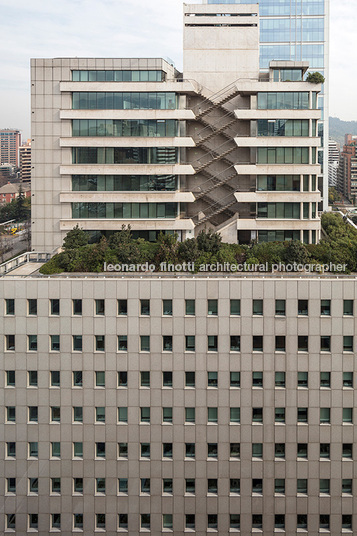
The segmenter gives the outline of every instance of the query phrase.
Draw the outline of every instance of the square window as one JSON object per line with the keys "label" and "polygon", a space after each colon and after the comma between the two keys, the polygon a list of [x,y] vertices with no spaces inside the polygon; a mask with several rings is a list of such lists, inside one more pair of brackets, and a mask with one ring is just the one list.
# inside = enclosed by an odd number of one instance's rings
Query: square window
{"label": "square window", "polygon": [[13,370],[9,371],[6,371],[6,386],[9,387],[15,387],[15,371]]}
{"label": "square window", "polygon": [[15,351],[15,335],[5,335],[5,347],[6,351]]}
{"label": "square window", "polygon": [[38,458],[38,442],[29,442],[28,445],[28,453],[29,457],[36,458]]}
{"label": "square window", "polygon": [[329,372],[320,372],[320,387],[330,388],[331,386],[331,373]]}
{"label": "square window", "polygon": [[82,300],[80,299],[73,299],[72,302],[72,307],[73,315],[81,316],[82,314]]}
{"label": "square window", "polygon": [[51,478],[51,493],[54,494],[60,494],[61,492],[61,479],[57,477],[53,477],[55,478]]}
{"label": "square window", "polygon": [[320,479],[320,494],[330,494],[330,480],[328,479]]}
{"label": "square window", "polygon": [[106,515],[103,513],[98,513],[100,514],[96,514],[96,528],[101,529],[105,529],[106,525]]}
{"label": "square window", "polygon": [[230,350],[239,352],[240,350],[240,336],[238,335],[231,335],[230,338]]}
{"label": "square window", "polygon": [[298,336],[298,351],[308,352],[308,336]]}
{"label": "square window", "polygon": [[275,479],[275,487],[274,489],[275,493],[281,494],[285,494],[285,479],[282,479],[278,478],[280,479]]}
{"label": "square window", "polygon": [[11,315],[11,316],[15,315],[15,300],[13,299],[6,299],[5,302],[5,314],[7,315]]}
{"label": "square window", "polygon": [[144,316],[149,316],[150,314],[150,300],[146,299],[142,299],[141,301],[140,299],[140,314]]}
{"label": "square window", "polygon": [[297,529],[300,529],[307,530],[307,515],[305,514],[297,514]]}
{"label": "square window", "polygon": [[231,407],[230,410],[230,422],[233,423],[240,423],[240,407]]}
{"label": "square window", "polygon": [[207,448],[208,448],[207,453],[208,458],[218,458],[218,444],[216,443],[208,443]]}
{"label": "square window", "polygon": [[37,351],[37,335],[28,335],[28,351]]}
{"label": "square window", "polygon": [[230,493],[240,494],[240,479],[238,478],[231,478],[230,481]]}
{"label": "square window", "polygon": [[342,479],[342,493],[349,494],[353,495],[352,494],[353,490],[353,483],[352,479]]}
{"label": "square window", "polygon": [[105,350],[105,336],[103,335],[96,335],[95,338],[95,351],[100,352],[104,352]]}
{"label": "square window", "polygon": [[297,408],[297,421],[300,423],[307,423],[308,421],[308,408]]}
{"label": "square window", "polygon": [[261,443],[253,443],[252,446],[252,457],[255,458],[263,458],[263,444]]}
{"label": "square window", "polygon": [[140,410],[140,421],[143,423],[150,423],[150,407],[141,407]]}
{"label": "square window", "polygon": [[286,314],[286,300],[282,300],[278,299],[279,300],[275,300],[275,315],[278,316],[285,316]]}
{"label": "square window", "polygon": [[263,493],[263,481],[264,480],[255,478],[253,479],[252,480],[252,493],[256,493],[261,494]]}
{"label": "square window", "polygon": [[253,514],[252,517],[252,528],[257,529],[262,529],[263,527],[263,516],[260,514]]}
{"label": "square window", "polygon": [[307,459],[308,457],[308,447],[307,443],[298,443],[297,446],[297,457]]}
{"label": "square window", "polygon": [[37,494],[38,492],[38,478],[30,478],[28,479],[29,485],[29,493],[33,493]]}
{"label": "square window", "polygon": [[128,514],[120,514],[118,515],[119,521],[119,528],[128,530]]}
{"label": "square window", "polygon": [[240,316],[240,299],[231,299],[230,302],[230,315],[235,316]]}
{"label": "square window", "polygon": [[257,300],[253,300],[253,315],[263,316],[263,300],[259,299],[255,299]]}
{"label": "square window", "polygon": [[185,514],[185,528],[187,528],[193,530],[195,529],[195,514]]}
{"label": "square window", "polygon": [[195,494],[195,479],[189,478],[190,479],[185,479],[185,491],[186,493]]}
{"label": "square window", "polygon": [[274,524],[275,528],[280,529],[285,529],[285,515],[283,514],[275,514],[275,522]]}
{"label": "square window", "polygon": [[95,386],[98,387],[105,387],[105,371],[95,371]]}
{"label": "square window", "polygon": [[150,387],[150,371],[141,371],[140,374],[140,383],[141,387]]}
{"label": "square window", "polygon": [[118,481],[119,493],[127,494],[128,492],[128,479],[126,478],[119,478]]}
{"label": "square window", "polygon": [[73,386],[76,387],[83,387],[83,375],[82,371],[73,371]]}
{"label": "square window", "polygon": [[103,442],[97,442],[96,445],[95,453],[97,458],[105,458],[106,451],[105,448],[105,443]]}
{"label": "square window", "polygon": [[263,422],[263,408],[252,408],[252,422],[261,423]]}
{"label": "square window", "polygon": [[74,478],[73,481],[73,487],[74,493],[83,493],[83,478]]}
{"label": "square window", "polygon": [[308,300],[298,300],[298,315],[301,316],[307,316],[308,314]]}
{"label": "square window", "polygon": [[58,299],[50,299],[50,313],[52,316],[56,316],[60,315],[60,300]]}
{"label": "square window", "polygon": [[185,351],[192,352],[196,351],[195,350],[195,336],[193,335],[185,336],[185,337]]}
{"label": "square window", "polygon": [[185,457],[188,458],[195,458],[195,443],[186,443],[185,446]]}
{"label": "square window", "polygon": [[218,300],[216,299],[209,299],[208,302],[208,315],[218,316]]}
{"label": "square window", "polygon": [[324,408],[320,408],[320,424],[329,424],[330,422],[330,408],[328,408],[322,407]]}
{"label": "square window", "polygon": [[342,447],[342,457],[344,458],[348,458],[352,459],[353,457],[353,444],[348,443],[344,443]]}
{"label": "square window", "polygon": [[257,387],[262,388],[263,386],[263,372],[253,372],[252,375],[252,383],[253,387]]}
{"label": "square window", "polygon": [[105,314],[105,300],[103,299],[96,299],[95,302],[95,314],[100,316],[104,316]]}
{"label": "square window", "polygon": [[59,513],[54,513],[56,514],[51,514],[51,528],[54,529],[60,529],[61,527],[61,514]]}
{"label": "square window", "polygon": [[330,352],[331,350],[331,337],[329,336],[321,336],[321,351],[324,352]]}
{"label": "square window", "polygon": [[172,336],[170,335],[165,335],[162,337],[163,343],[163,351],[173,352],[172,351]]}
{"label": "square window", "polygon": [[105,423],[105,407],[96,407],[95,410],[96,414],[95,416],[96,422],[101,423]]}
{"label": "square window", "polygon": [[285,423],[285,408],[275,408],[275,422],[278,423]]}
{"label": "square window", "polygon": [[275,339],[275,351],[280,352],[285,352],[286,350],[286,337],[284,336],[276,336]]}
{"label": "square window", "polygon": [[14,442],[7,442],[6,445],[6,455],[7,457],[16,458],[16,443]]}
{"label": "square window", "polygon": [[76,529],[83,529],[84,524],[83,519],[83,514],[79,513],[75,513],[73,516],[73,527]]}
{"label": "square window", "polygon": [[280,372],[275,372],[275,387],[285,388],[285,385],[286,381],[285,372],[282,372],[278,371]]}
{"label": "square window", "polygon": [[195,421],[195,407],[186,407],[185,410],[185,422],[188,423],[194,423]]}
{"label": "square window", "polygon": [[331,300],[321,300],[321,315],[326,316],[330,316],[331,314]]}
{"label": "square window", "polygon": [[285,444],[283,443],[275,443],[275,458],[285,458]]}
{"label": "square window", "polygon": [[35,316],[37,315],[37,299],[29,299],[27,300],[28,304],[28,315]]}
{"label": "square window", "polygon": [[343,372],[343,387],[353,388],[353,372]]}
{"label": "square window", "polygon": [[353,316],[354,310],[354,306],[353,308],[354,303],[353,300],[343,300],[343,315],[346,316]]}
{"label": "square window", "polygon": [[127,371],[119,371],[118,374],[118,387],[127,387],[128,385],[128,375]]}
{"label": "square window", "polygon": [[210,371],[206,374],[208,375],[208,379],[207,381],[208,387],[212,387],[217,388],[218,386],[218,372],[212,372]]}
{"label": "square window", "polygon": [[173,453],[172,448],[172,443],[163,443],[163,458],[172,458]]}
{"label": "square window", "polygon": [[145,529],[150,530],[150,514],[142,514],[140,515],[141,521],[141,525],[140,523],[141,528]]}
{"label": "square window", "polygon": [[298,387],[307,388],[308,386],[308,372],[298,372],[298,376],[297,383]]}
{"label": "square window", "polygon": [[121,316],[126,316],[127,314],[127,300],[125,299],[119,299],[118,302],[118,315]]}
{"label": "square window", "polygon": [[163,374],[163,386],[166,387],[172,387],[173,385],[173,380],[172,371],[164,371]]}
{"label": "square window", "polygon": [[76,422],[83,422],[83,407],[73,407],[73,421]]}
{"label": "square window", "polygon": [[50,371],[50,383],[51,387],[59,387],[60,385],[60,371]]}
{"label": "square window", "polygon": [[61,446],[60,442],[52,442],[51,445],[51,457],[56,458],[60,458],[61,456]]}
{"label": "square window", "polygon": [[162,515],[163,525],[163,529],[167,529],[172,530],[173,526],[173,515],[171,514],[164,514]]}
{"label": "square window", "polygon": [[118,407],[118,422],[125,423],[129,422],[128,421],[128,408],[126,407]]}
{"label": "square window", "polygon": [[28,409],[28,418],[29,422],[38,422],[38,407],[36,406],[29,406]]}
{"label": "square window", "polygon": [[171,407],[163,407],[163,422],[166,423],[172,423],[173,421],[173,408]]}
{"label": "square window", "polygon": [[217,529],[218,527],[218,518],[217,514],[208,514],[208,522],[207,527],[210,529]]}
{"label": "square window", "polygon": [[218,336],[214,335],[208,335],[208,351],[211,352],[217,352],[218,350]]}
{"label": "square window", "polygon": [[233,387],[240,387],[240,372],[238,371],[231,371],[230,374],[230,386]]}
{"label": "square window", "polygon": [[163,305],[163,315],[166,316],[172,316],[173,312],[172,301],[171,299],[166,299],[162,301]]}
{"label": "square window", "polygon": [[6,421],[9,422],[16,422],[16,407],[14,406],[7,406],[6,409]]}
{"label": "square window", "polygon": [[80,335],[73,335],[72,339],[73,341],[73,351],[77,351],[81,352],[82,350],[82,336]]}
{"label": "square window", "polygon": [[128,458],[128,444],[126,443],[118,443],[118,454],[119,458]]}
{"label": "square window", "polygon": [[218,421],[218,408],[216,407],[209,407],[207,408],[208,422],[217,423]]}
{"label": "square window", "polygon": [[171,478],[164,478],[163,481],[163,493],[172,494],[173,492],[173,479]]}
{"label": "square window", "polygon": [[342,417],[343,423],[353,423],[353,408],[343,408],[342,411]]}
{"label": "square window", "polygon": [[12,477],[6,479],[6,493],[10,493],[15,494],[16,492],[16,478]]}
{"label": "square window", "polygon": [[141,443],[141,450],[140,454],[141,458],[150,458],[150,443]]}
{"label": "square window", "polygon": [[330,444],[328,443],[320,443],[320,458],[330,459]]}
{"label": "square window", "polygon": [[83,458],[83,443],[81,442],[74,442],[73,445],[73,455],[74,457]]}
{"label": "square window", "polygon": [[352,530],[352,515],[350,514],[342,514],[342,524],[341,526],[343,530]]}
{"label": "square window", "polygon": [[185,386],[188,387],[195,387],[195,372],[193,371],[186,371],[185,374]]}
{"label": "square window", "polygon": [[102,477],[98,478],[96,478],[96,493],[101,494],[105,494],[106,492],[106,479]]}
{"label": "square window", "polygon": [[353,352],[353,336],[343,336],[343,351],[348,352]]}
{"label": "square window", "polygon": [[118,335],[118,351],[127,352],[128,348],[128,342],[127,335]]}
{"label": "square window", "polygon": [[263,336],[259,336],[255,335],[257,336],[253,336],[253,351],[257,351],[262,352],[263,350]]}
{"label": "square window", "polygon": [[38,529],[38,514],[31,513],[33,514],[29,514],[28,517],[29,522],[28,525],[30,529]]}
{"label": "square window", "polygon": [[320,529],[322,529],[329,530],[330,526],[330,516],[327,514],[320,514],[320,525],[319,523]]}
{"label": "square window", "polygon": [[185,314],[188,316],[194,316],[195,314],[195,300],[193,299],[187,299],[189,300],[185,300]]}
{"label": "square window", "polygon": [[146,335],[141,335],[140,338],[140,351],[145,352],[149,352],[150,350],[150,336]]}
{"label": "square window", "polygon": [[211,478],[207,480],[207,493],[210,494],[217,494],[218,492],[218,480],[214,478]]}
{"label": "square window", "polygon": [[230,443],[230,457],[239,459],[240,457],[240,443]]}
{"label": "square window", "polygon": [[230,528],[238,530],[240,529],[240,514],[230,514]]}

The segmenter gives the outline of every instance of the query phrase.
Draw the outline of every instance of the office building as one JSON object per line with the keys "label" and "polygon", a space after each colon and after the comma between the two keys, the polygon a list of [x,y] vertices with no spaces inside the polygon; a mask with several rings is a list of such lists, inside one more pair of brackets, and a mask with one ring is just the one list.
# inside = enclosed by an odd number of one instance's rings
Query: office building
{"label": "office building", "polygon": [[329,167],[328,169],[329,173],[329,177],[328,181],[330,187],[337,187],[337,175],[339,163],[340,155],[340,145],[334,140],[331,137],[329,140]]}
{"label": "office building", "polygon": [[10,164],[18,169],[19,166],[19,148],[21,144],[21,134],[19,130],[13,129],[0,129],[0,158],[1,160],[0,164]]}
{"label": "office building", "polygon": [[346,133],[345,138],[345,144],[341,152],[340,157],[338,171],[338,189],[345,197],[355,203],[357,198],[357,156],[356,151],[357,137]]}
{"label": "office building", "polygon": [[20,180],[27,183],[31,182],[31,141],[29,138],[26,143],[19,148],[20,160]]}

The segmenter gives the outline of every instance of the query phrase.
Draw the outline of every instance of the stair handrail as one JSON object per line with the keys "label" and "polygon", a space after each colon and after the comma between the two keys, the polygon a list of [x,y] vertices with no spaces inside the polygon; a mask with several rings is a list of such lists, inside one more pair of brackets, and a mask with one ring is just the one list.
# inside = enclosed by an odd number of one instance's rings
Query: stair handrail
{"label": "stair handrail", "polygon": [[[209,129],[214,129],[219,122],[223,120],[229,116],[231,116],[231,112],[228,112],[228,113],[222,116],[219,120],[214,122],[214,123],[207,125],[197,133],[195,133],[194,138],[197,136],[199,137],[205,130]],[[229,128],[228,127],[229,125],[225,126],[223,124],[221,128]],[[238,119],[236,118],[231,121],[237,121]],[[213,135],[215,133],[214,130],[212,130]],[[196,140],[199,141],[203,141],[201,140]]]}
{"label": "stair handrail", "polygon": [[[228,139],[220,145],[219,146],[214,148],[215,149],[210,149],[204,153],[205,154],[195,160],[186,163],[193,165],[197,162],[201,164],[201,165],[204,164],[199,161],[205,156],[209,155],[213,157],[214,158],[216,158],[216,156],[223,156],[216,152],[228,143],[234,143],[234,139]],[[239,147],[235,146],[233,148],[232,146],[232,151],[237,148]]]}
{"label": "stair handrail", "polygon": [[219,104],[219,102],[214,102],[214,99],[219,98],[220,98],[222,94],[226,93],[235,87],[236,87],[237,83],[244,80],[249,81],[258,80],[255,78],[251,78],[243,77],[245,78],[240,78],[213,94],[209,97],[205,99],[192,108],[192,110],[195,114],[195,109],[204,105],[207,101],[212,103],[215,104]]}

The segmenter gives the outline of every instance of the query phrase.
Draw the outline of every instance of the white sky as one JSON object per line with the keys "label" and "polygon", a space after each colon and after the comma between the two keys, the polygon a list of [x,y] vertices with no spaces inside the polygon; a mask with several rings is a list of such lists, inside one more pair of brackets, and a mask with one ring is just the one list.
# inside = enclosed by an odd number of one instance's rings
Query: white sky
{"label": "white sky", "polygon": [[[174,60],[178,69],[182,69],[182,0],[0,0],[0,128],[14,127],[23,130],[23,140],[30,136],[30,72],[29,63],[31,57],[154,57],[169,57]],[[357,14],[352,0],[331,0],[331,6],[330,83],[330,115],[345,120],[357,120],[357,105],[353,91],[357,85],[357,71],[355,67]],[[201,3],[189,0],[185,3]]]}

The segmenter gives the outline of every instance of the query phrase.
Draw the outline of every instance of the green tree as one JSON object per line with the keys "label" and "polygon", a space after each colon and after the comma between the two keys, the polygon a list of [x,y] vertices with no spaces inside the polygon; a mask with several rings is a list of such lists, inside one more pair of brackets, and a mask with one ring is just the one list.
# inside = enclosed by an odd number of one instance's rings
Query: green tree
{"label": "green tree", "polygon": [[213,230],[201,230],[197,237],[197,242],[198,248],[200,252],[206,252],[211,253],[215,255],[219,252],[222,242],[222,238],[220,234],[212,231]]}
{"label": "green tree", "polygon": [[309,72],[306,78],[306,81],[313,84],[322,84],[325,82],[325,78],[324,77],[321,73],[317,72],[312,72],[314,73]]}
{"label": "green tree", "polygon": [[300,241],[295,240],[289,242],[285,248],[283,254],[283,259],[285,263],[290,264],[296,263],[301,264],[306,264],[309,260],[310,256],[306,248]]}
{"label": "green tree", "polygon": [[82,228],[80,228],[77,224],[72,230],[68,232],[63,242],[63,246],[64,250],[76,249],[87,244],[88,243],[88,239],[87,235]]}

